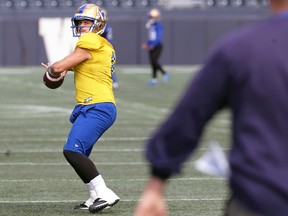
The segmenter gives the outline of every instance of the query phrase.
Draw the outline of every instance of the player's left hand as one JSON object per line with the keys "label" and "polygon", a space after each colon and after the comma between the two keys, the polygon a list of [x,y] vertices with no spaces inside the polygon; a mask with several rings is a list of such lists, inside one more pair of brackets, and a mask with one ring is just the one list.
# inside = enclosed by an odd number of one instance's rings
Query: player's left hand
{"label": "player's left hand", "polygon": [[142,49],[147,49],[148,47],[146,43],[143,43],[141,46]]}

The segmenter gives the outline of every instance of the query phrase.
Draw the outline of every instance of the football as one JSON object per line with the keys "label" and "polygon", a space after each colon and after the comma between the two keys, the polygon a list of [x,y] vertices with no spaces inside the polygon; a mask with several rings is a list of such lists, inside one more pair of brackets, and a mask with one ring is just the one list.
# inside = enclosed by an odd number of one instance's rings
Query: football
{"label": "football", "polygon": [[43,82],[48,88],[52,89],[56,89],[60,87],[63,83],[64,82],[64,78],[56,77],[52,75],[47,72],[45,72],[43,76]]}

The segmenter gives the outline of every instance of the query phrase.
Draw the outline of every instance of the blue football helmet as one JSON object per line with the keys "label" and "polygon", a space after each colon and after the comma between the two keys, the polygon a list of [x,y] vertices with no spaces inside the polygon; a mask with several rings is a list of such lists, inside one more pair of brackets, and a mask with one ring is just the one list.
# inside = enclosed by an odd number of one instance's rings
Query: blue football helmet
{"label": "blue football helmet", "polygon": [[89,32],[92,32],[100,35],[104,32],[106,25],[106,19],[105,12],[99,7],[93,4],[84,4],[77,9],[74,15],[71,20],[72,24],[71,29],[72,27],[73,36],[76,37],[80,37],[81,35],[81,26],[78,26],[80,20],[89,20],[93,22],[93,24],[90,28]]}

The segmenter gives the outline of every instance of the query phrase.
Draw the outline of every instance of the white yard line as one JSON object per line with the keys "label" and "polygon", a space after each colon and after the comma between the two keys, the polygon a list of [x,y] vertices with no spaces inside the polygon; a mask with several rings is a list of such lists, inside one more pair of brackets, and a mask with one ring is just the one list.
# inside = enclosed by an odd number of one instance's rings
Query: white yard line
{"label": "white yard line", "polygon": [[[3,179],[1,180],[0,178],[0,182],[81,182],[81,180],[79,179]],[[210,180],[217,181],[226,181],[226,179],[225,178],[215,177],[195,177],[191,178],[171,178],[170,181],[212,181]],[[148,180],[148,178],[136,179],[111,179],[107,178],[109,179],[105,179],[105,181],[110,182],[126,182],[128,181],[133,182],[144,182]]]}
{"label": "white yard line", "polygon": [[[0,163],[0,166],[70,166],[70,164],[66,163],[42,163],[26,162],[22,162],[12,163],[6,162],[8,163]],[[105,162],[101,163],[102,162],[98,162],[97,165],[105,165],[122,166],[133,166],[144,165],[148,165],[148,163],[140,162],[113,162],[109,163]]]}
{"label": "white yard line", "polygon": [[[0,203],[3,204],[15,204],[36,203],[69,203],[80,202],[84,200],[19,200],[21,201],[0,200]],[[194,201],[225,201],[228,199],[224,198],[182,198],[178,199],[166,199],[166,201],[170,202],[185,201],[189,202]],[[137,199],[121,199],[120,202],[136,202],[139,200]]]}
{"label": "white yard line", "polygon": [[[1,138],[1,142],[4,143],[12,140],[16,142],[16,141],[27,142],[41,142],[45,141],[54,142],[65,142],[67,138],[66,137],[60,138],[55,138],[51,137],[43,139],[44,138],[34,137],[25,137],[27,138],[19,137],[17,138],[15,137],[11,138]],[[149,137],[109,137],[105,138],[101,138],[98,140],[99,142],[122,141],[145,141],[149,139]]]}
{"label": "white yard line", "polygon": [[[14,150],[15,149],[0,150],[0,154],[11,154],[15,153],[20,154],[18,153],[23,154],[28,153],[26,154],[35,153],[61,153],[63,149],[61,146],[58,150],[58,148],[50,149],[42,149],[44,148],[38,149],[24,149],[18,150],[20,149]],[[141,148],[122,148],[119,144],[119,148],[99,148],[95,149],[95,152],[120,152],[118,153],[125,152],[142,152],[146,149],[139,147]],[[146,138],[143,137],[142,139],[125,138],[105,139],[100,140],[102,141],[143,141],[148,140],[148,137]],[[196,150],[198,151],[207,151],[208,149],[208,147],[201,147]],[[224,151],[229,150],[228,146],[227,148],[222,148]],[[24,140],[22,139],[21,139],[22,141]]]}

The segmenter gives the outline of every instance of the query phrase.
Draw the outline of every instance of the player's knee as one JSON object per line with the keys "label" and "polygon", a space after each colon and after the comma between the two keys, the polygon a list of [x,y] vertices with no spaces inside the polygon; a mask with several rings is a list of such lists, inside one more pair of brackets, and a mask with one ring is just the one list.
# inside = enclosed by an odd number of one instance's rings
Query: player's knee
{"label": "player's knee", "polygon": [[73,152],[69,150],[63,150],[63,154],[67,161],[70,162],[72,160],[73,156]]}

